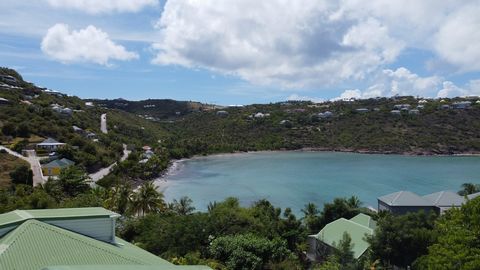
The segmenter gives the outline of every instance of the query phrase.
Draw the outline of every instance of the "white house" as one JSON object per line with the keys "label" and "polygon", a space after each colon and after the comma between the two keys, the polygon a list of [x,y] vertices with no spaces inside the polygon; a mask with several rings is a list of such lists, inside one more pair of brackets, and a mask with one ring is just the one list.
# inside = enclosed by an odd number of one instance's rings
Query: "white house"
{"label": "white house", "polygon": [[64,147],[67,144],[59,142],[54,139],[50,138],[48,138],[41,143],[37,144],[37,148],[43,149],[52,152],[50,151],[55,151],[60,148]]}

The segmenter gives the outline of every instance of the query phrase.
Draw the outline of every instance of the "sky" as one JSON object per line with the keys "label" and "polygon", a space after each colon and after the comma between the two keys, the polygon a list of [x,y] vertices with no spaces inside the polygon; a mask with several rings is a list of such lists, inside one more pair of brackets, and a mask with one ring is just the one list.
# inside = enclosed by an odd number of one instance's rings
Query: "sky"
{"label": "sky", "polygon": [[0,65],[16,69],[29,81],[48,88],[84,98],[123,98],[133,100],[153,98],[169,98],[179,100],[191,100],[226,105],[276,102],[287,100],[306,100],[319,101],[343,98],[368,98],[380,96],[409,95],[435,98],[474,95],[480,94],[480,0],[371,0],[367,1],[357,0],[155,0],[0,0]]}

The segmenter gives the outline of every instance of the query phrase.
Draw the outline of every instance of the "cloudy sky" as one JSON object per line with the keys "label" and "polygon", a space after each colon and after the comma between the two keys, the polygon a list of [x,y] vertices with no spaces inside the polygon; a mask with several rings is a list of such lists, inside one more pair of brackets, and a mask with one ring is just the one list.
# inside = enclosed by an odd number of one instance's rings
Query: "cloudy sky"
{"label": "cloudy sky", "polygon": [[0,65],[17,69],[28,80],[46,87],[82,97],[142,99],[149,98],[168,98],[228,104],[264,103],[292,99],[324,100],[345,97],[365,98],[378,96],[407,95],[434,97],[480,95],[480,0],[368,0],[267,0],[101,0],[0,0]]}

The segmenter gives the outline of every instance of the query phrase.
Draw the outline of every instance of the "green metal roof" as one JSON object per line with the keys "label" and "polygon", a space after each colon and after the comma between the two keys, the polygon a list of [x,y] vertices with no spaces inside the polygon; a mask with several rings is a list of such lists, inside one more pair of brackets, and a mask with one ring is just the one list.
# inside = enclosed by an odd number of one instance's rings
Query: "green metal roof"
{"label": "green metal roof", "polygon": [[[79,266],[87,267],[87,265],[105,265],[106,269],[118,269],[113,266],[119,265],[130,266],[135,265],[135,267],[129,269],[136,269],[136,265],[148,265],[157,267],[148,269],[174,269],[170,263],[152,254],[121,239],[117,239],[117,245],[110,244],[51,225],[33,219],[28,220],[6,235],[0,241],[0,269],[5,269],[38,270],[57,265],[66,265],[70,267]],[[197,268],[193,267],[187,269],[209,269],[207,268]]]}
{"label": "green metal roof", "polygon": [[352,221],[359,224],[369,228],[374,229],[376,228],[376,222],[369,216],[365,214],[361,213],[350,219],[350,221]]}
{"label": "green metal roof", "polygon": [[75,164],[74,162],[65,158],[63,158],[59,160],[54,160],[46,164],[42,165],[43,168],[55,168],[57,167],[62,168],[70,166]]}
{"label": "green metal roof", "polygon": [[120,217],[120,215],[116,213],[100,207],[88,207],[84,208],[67,208],[51,209],[29,210],[17,210],[9,212],[4,214],[0,214],[0,228],[8,225],[24,221],[30,219],[72,219],[86,217],[114,217],[112,218]]}
{"label": "green metal roof", "polygon": [[91,265],[69,266],[53,266],[42,269],[43,270],[211,270],[211,268],[204,266],[184,266],[176,265],[170,264],[172,265],[152,266],[126,265]]}
{"label": "green metal roof", "polygon": [[314,237],[328,245],[332,247],[339,244],[345,232],[349,234],[352,240],[353,245],[352,250],[354,254],[354,257],[358,259],[364,252],[368,249],[369,245],[364,239],[366,235],[372,235],[376,224],[368,215],[360,214],[349,220],[341,218],[332,222],[328,224],[316,235]]}

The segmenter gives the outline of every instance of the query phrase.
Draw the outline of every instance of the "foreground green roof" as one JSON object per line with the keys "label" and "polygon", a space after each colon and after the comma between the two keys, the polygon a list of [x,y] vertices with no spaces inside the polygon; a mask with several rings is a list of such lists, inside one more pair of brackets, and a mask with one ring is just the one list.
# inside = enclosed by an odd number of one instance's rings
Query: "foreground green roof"
{"label": "foreground green roof", "polygon": [[176,266],[163,259],[117,237],[114,244],[106,242],[52,225],[41,221],[42,218],[70,218],[74,220],[83,216],[87,218],[107,216],[114,219],[117,214],[102,208],[85,208],[77,209],[35,210],[21,211],[14,211],[0,216],[3,221],[16,227],[0,238],[0,269],[17,270],[39,270],[43,269],[54,270],[125,270],[129,269],[138,270],[205,270],[210,268],[203,266]]}
{"label": "foreground green roof", "polygon": [[204,266],[179,266],[174,264],[167,266],[143,266],[135,265],[93,265],[71,266],[56,266],[48,267],[41,270],[211,270],[211,268]]}
{"label": "foreground green roof", "polygon": [[356,259],[357,259],[368,249],[369,245],[365,240],[365,236],[372,235],[376,224],[368,215],[360,214],[349,220],[341,218],[332,222],[328,224],[316,235],[314,237],[326,244],[332,247],[336,247],[342,239],[345,232],[349,234],[352,240],[352,250]]}

